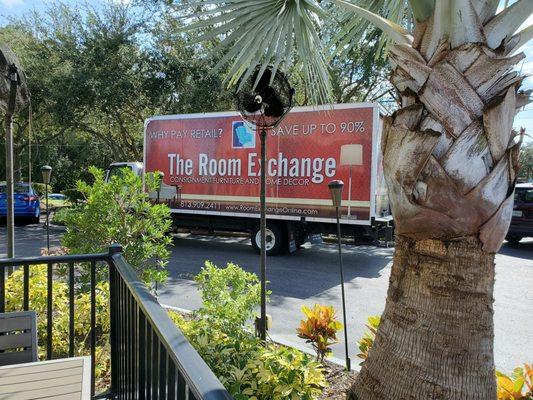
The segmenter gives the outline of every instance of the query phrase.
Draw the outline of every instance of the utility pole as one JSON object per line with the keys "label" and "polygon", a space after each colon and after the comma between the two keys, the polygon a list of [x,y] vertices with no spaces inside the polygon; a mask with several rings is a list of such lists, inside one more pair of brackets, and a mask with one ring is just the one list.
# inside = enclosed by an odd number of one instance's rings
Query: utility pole
{"label": "utility pole", "polygon": [[266,166],[266,138],[267,136],[266,129],[263,128],[260,133],[261,151],[261,173],[260,196],[260,230],[261,234],[260,245],[260,262],[261,284],[261,303],[259,336],[262,341],[266,342],[267,319],[266,312],[266,260],[267,256],[266,251]]}
{"label": "utility pole", "polygon": [[[8,258],[12,258],[15,256],[14,235],[14,184],[13,161],[13,115],[29,102],[29,96],[24,73],[20,66],[16,55],[7,47],[0,45],[0,112],[5,113],[4,124],[5,122],[5,135],[6,175],[7,215],[7,250]],[[7,272],[11,272],[10,268]]]}
{"label": "utility pole", "polygon": [[7,252],[8,258],[13,258],[15,255],[14,236],[14,196],[13,167],[13,116],[15,109],[17,96],[18,74],[17,68],[15,64],[10,64],[8,67],[8,78],[10,85],[8,104],[5,120],[6,144],[6,166],[7,212]]}

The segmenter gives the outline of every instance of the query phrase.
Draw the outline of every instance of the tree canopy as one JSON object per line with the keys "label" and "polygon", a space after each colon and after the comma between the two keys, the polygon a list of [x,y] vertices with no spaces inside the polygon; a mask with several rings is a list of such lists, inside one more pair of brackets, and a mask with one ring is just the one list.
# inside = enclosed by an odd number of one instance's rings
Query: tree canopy
{"label": "tree canopy", "polygon": [[[47,164],[53,165],[52,183],[57,190],[72,188],[79,178],[89,178],[88,169],[91,164],[103,168],[113,161],[142,160],[143,125],[146,118],[159,114],[176,114],[227,110],[233,108],[233,88],[228,89],[223,80],[228,68],[212,69],[226,55],[225,51],[215,54],[211,51],[222,41],[217,35],[206,41],[198,42],[197,37],[209,34],[210,28],[184,33],[182,16],[186,10],[166,2],[139,1],[131,5],[111,1],[98,9],[86,5],[76,9],[59,3],[52,4],[45,13],[31,13],[0,28],[0,43],[5,43],[17,54],[25,70],[31,95],[32,117],[31,159],[33,180],[40,181],[40,165]],[[379,61],[377,55],[381,50],[376,31],[369,31],[368,39],[351,48],[347,54],[331,54],[331,74],[336,102],[368,101],[389,96],[386,81],[388,70],[383,61]],[[15,117],[15,175],[17,179],[28,179],[30,110],[24,109]],[[299,66],[295,66],[288,72],[292,83],[296,88],[298,105],[310,104],[309,90],[304,83],[304,74]],[[0,140],[0,176],[5,175],[3,144]],[[323,35],[335,35],[325,26]]]}

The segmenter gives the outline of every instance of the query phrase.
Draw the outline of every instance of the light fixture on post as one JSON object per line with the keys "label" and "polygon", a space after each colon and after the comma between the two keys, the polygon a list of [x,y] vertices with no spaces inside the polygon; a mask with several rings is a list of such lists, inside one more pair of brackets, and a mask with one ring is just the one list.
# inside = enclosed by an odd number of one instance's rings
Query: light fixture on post
{"label": "light fixture on post", "polygon": [[347,214],[349,218],[351,215],[351,204],[352,182],[352,166],[358,166],[363,165],[363,148],[361,144],[349,144],[341,146],[340,161],[340,166],[349,166],[348,198],[348,209]]}
{"label": "light fixture on post", "polygon": [[351,361],[349,357],[348,350],[347,322],[346,313],[344,279],[342,255],[341,241],[340,213],[342,200],[342,193],[344,184],[343,181],[337,180],[329,182],[328,186],[331,194],[332,202],[336,212],[337,230],[338,251],[341,285],[341,291],[344,329],[345,343],[345,350],[346,370],[350,372],[351,366]]}
{"label": "light fixture on post", "polygon": [[45,165],[41,167],[42,176],[45,187],[46,212],[46,223],[47,245],[47,250],[49,255],[50,250],[50,246],[49,223],[49,212],[48,189],[48,185],[50,184],[52,169],[49,165]]}
{"label": "light fixture on post", "polygon": [[160,194],[165,174],[163,172],[159,171],[155,174],[158,178],[156,190],[157,192],[157,204],[159,204],[160,200]]}

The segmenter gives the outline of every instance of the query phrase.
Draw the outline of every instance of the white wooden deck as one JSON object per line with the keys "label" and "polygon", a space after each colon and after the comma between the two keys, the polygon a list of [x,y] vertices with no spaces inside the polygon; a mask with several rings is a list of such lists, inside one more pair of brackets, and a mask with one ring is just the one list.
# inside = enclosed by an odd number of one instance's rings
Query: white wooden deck
{"label": "white wooden deck", "polygon": [[90,400],[90,356],[74,358],[37,362],[0,367],[0,400],[22,400],[45,399],[68,400]]}

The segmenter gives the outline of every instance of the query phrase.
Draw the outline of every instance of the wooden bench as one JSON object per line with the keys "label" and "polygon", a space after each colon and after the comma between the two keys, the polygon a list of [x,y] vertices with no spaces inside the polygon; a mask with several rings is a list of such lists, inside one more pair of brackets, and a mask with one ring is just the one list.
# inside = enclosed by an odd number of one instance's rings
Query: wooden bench
{"label": "wooden bench", "polygon": [[91,367],[90,357],[71,358],[37,362],[0,367],[0,400],[31,400],[35,399],[76,400],[90,400],[91,375],[90,371]]}
{"label": "wooden bench", "polygon": [[37,336],[36,313],[33,311],[0,313],[0,366],[16,364],[37,361]]}

